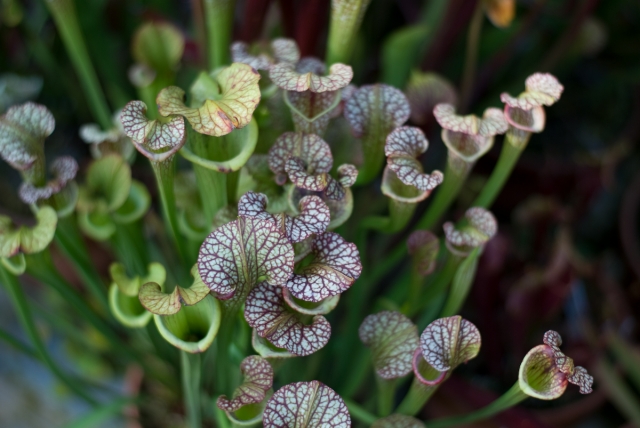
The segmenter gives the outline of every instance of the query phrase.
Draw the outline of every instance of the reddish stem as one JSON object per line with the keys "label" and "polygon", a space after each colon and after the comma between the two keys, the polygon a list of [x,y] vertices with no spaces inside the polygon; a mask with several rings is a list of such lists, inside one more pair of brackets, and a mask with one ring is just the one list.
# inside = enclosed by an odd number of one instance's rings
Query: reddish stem
{"label": "reddish stem", "polygon": [[259,38],[263,27],[265,17],[271,3],[271,0],[246,0],[242,27],[240,31],[240,40],[247,42],[251,42]]}

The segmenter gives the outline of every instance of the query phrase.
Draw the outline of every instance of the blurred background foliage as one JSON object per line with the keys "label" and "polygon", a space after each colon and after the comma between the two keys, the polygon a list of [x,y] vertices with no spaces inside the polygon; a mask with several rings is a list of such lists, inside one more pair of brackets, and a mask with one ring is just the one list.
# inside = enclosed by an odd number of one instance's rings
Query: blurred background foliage
{"label": "blurred background foliage", "polygon": [[[547,111],[547,130],[533,138],[492,210],[500,223],[499,235],[488,244],[482,258],[471,296],[462,313],[482,331],[483,349],[478,358],[453,376],[426,407],[425,416],[434,417],[476,409],[512,383],[521,358],[548,328],[562,332],[568,354],[595,374],[595,393],[579,398],[574,390],[552,403],[531,400],[477,426],[542,427],[634,426],[640,407],[640,347],[640,113],[640,2],[633,0],[518,0],[513,21],[505,28],[498,28],[485,18],[480,35],[475,82],[466,102],[468,112],[479,114],[486,106],[499,106],[500,92],[518,93],[526,76],[536,71],[553,73],[565,87],[561,101]],[[372,0],[363,22],[352,63],[357,85],[381,81],[405,89],[412,70],[437,72],[460,88],[469,26],[476,8],[475,0]],[[47,154],[72,154],[84,166],[90,161],[88,146],[78,138],[79,125],[93,121],[76,75],[43,1],[0,1],[0,72],[42,78],[42,89],[35,101],[47,106],[56,117],[56,131],[46,143]],[[177,83],[185,89],[206,62],[198,43],[200,30],[192,13],[199,0],[95,0],[75,2],[92,61],[114,111],[137,96],[126,74],[133,61],[129,42],[141,22],[164,19],[176,25],[188,38]],[[330,8],[330,0],[237,0],[234,39],[252,42],[283,36],[295,38],[304,55],[324,56]],[[109,366],[80,352],[84,341],[101,348],[88,331],[57,325],[65,331],[64,356],[99,377],[110,377]],[[490,153],[480,160],[449,218],[459,218],[493,168],[501,147],[499,141]],[[18,173],[0,164],[0,209],[3,214],[28,213],[28,208],[17,199]],[[393,299],[392,289],[409,280],[405,263],[386,277],[377,278],[368,298],[380,309]],[[446,151],[432,117],[421,123],[432,145],[425,160],[426,170],[444,166]],[[369,267],[384,259],[390,248],[406,239],[406,234],[367,237]],[[43,329],[66,322],[56,318],[52,294],[33,285],[44,310],[37,313]],[[0,369],[2,402],[15,391],[5,386],[28,381],[27,366],[13,364],[10,372]],[[358,218],[358,202],[379,194],[379,185],[358,190],[352,223],[342,227],[348,240]],[[328,381],[344,374],[345,364],[316,368],[318,379]],[[133,174],[154,189],[152,173],[144,159],[138,159]],[[98,246],[92,246],[93,258],[105,273],[110,259]],[[291,366],[317,363],[326,350],[298,361]],[[342,314],[336,313],[331,320],[339,333]],[[0,422],[13,412],[0,410]],[[327,348],[344,344],[336,338]],[[5,357],[0,357],[0,366],[8,367]],[[10,86],[0,86],[0,91],[11,91]]]}

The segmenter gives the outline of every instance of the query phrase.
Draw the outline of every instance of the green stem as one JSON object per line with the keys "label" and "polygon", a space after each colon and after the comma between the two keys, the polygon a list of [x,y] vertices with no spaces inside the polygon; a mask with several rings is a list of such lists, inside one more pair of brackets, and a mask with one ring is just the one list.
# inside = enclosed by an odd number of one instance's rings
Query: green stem
{"label": "green stem", "polygon": [[107,130],[113,127],[110,110],[90,59],[78,21],[76,11],[72,0],[45,0],[45,2],[51,12],[66,49],[70,57],[75,69],[79,76],[81,84],[88,98],[90,108],[94,117],[103,129]]}
{"label": "green stem", "polygon": [[215,341],[216,343],[216,386],[215,391],[220,394],[229,394],[231,387],[229,384],[230,357],[231,347],[235,324],[235,317],[225,315],[223,316],[226,323],[223,322]]}
{"label": "green stem", "polygon": [[377,395],[378,401],[378,414],[383,417],[388,416],[391,412],[393,408],[395,394],[396,388],[396,379],[389,379],[391,380],[384,379],[377,375],[376,376],[376,382],[378,391]]}
{"label": "green stem", "polygon": [[372,367],[371,359],[368,354],[369,350],[361,346],[356,352],[356,357],[351,360],[359,363],[350,372],[348,376],[344,381],[344,386],[340,390],[340,395],[343,397],[351,397],[358,391],[366,377],[369,374]]}
{"label": "green stem", "polygon": [[151,162],[154,172],[161,200],[163,215],[166,224],[172,237],[182,265],[177,278],[188,280],[188,269],[195,261],[190,261],[188,255],[188,250],[186,246],[187,240],[180,235],[177,217],[174,188],[174,180],[176,159],[174,156],[162,162]]}
{"label": "green stem", "polygon": [[12,347],[26,355],[32,358],[36,359],[40,359],[40,355],[33,349],[29,346],[23,343],[23,342],[4,330],[5,329],[0,328],[0,339],[7,343]]}
{"label": "green stem", "polygon": [[622,365],[631,381],[635,383],[636,387],[640,390],[640,352],[634,348],[617,334],[615,333],[610,333],[608,344],[608,348],[612,351],[616,358]]}
{"label": "green stem", "polygon": [[404,229],[411,219],[416,208],[416,204],[397,201],[393,199],[389,199],[389,211],[390,213],[388,217],[376,216],[371,216],[364,219],[361,224],[361,227],[378,230],[384,233],[396,233]]}
{"label": "green stem", "polygon": [[412,311],[408,313],[408,316],[412,317],[426,306],[434,299],[445,291],[447,287],[452,280],[462,259],[450,253],[447,253],[446,260],[443,266],[436,274],[434,278],[422,292],[420,297],[418,299],[417,305],[411,305]]}
{"label": "green stem", "polygon": [[[194,164],[193,166],[206,220],[207,224],[211,223],[217,211],[226,205],[227,201],[227,178],[226,174],[206,168],[200,165]],[[216,142],[208,140],[213,138],[190,130],[189,135],[189,143],[193,152],[200,157],[207,159],[209,158],[210,146]]]}
{"label": "green stem", "polygon": [[368,425],[369,426],[373,424],[378,418],[378,417],[372,414],[354,402],[348,399],[343,399],[348,409],[351,416],[356,419]]}
{"label": "green stem", "polygon": [[471,21],[467,36],[465,60],[463,75],[461,86],[461,101],[460,108],[461,112],[465,112],[468,108],[471,97],[476,69],[478,50],[484,18],[484,1],[478,1]]}
{"label": "green stem", "polygon": [[94,406],[99,403],[84,391],[81,387],[72,381],[57,365],[48,352],[46,347],[39,334],[30,309],[20,283],[16,277],[8,272],[0,264],[0,280],[4,283],[22,326],[37,352],[40,358],[54,375],[75,394],[86,402]]}
{"label": "green stem", "polygon": [[453,276],[452,286],[444,307],[441,312],[441,317],[449,317],[457,314],[464,303],[467,297],[475,276],[481,247],[476,247],[460,264],[456,271],[454,278]]}
{"label": "green stem", "polygon": [[128,224],[120,224],[116,223],[116,227],[115,232],[111,240],[115,252],[118,258],[124,265],[129,275],[145,276],[148,262],[145,246],[146,241],[142,232],[142,225],[140,221],[136,221]]}
{"label": "green stem", "polygon": [[194,354],[184,351],[180,351],[181,357],[181,370],[183,394],[187,423],[187,427],[192,428],[202,428],[201,413],[200,389],[201,367],[201,359],[200,354]]}
{"label": "green stem", "polygon": [[73,264],[82,281],[99,304],[104,313],[109,313],[106,292],[107,290],[90,257],[89,252],[85,244],[77,225],[77,220],[74,215],[59,219],[55,236],[55,242],[65,255]]}
{"label": "green stem", "polygon": [[[416,229],[424,229],[429,230],[433,228],[450,206],[457,196],[461,188],[467,177],[470,167],[466,168],[466,172],[452,167],[451,159],[448,159],[444,175],[444,182],[435,190],[436,195],[423,216],[416,225]],[[450,152],[449,158],[453,155]]]}
{"label": "green stem", "polygon": [[516,133],[509,130],[506,135],[498,162],[491,175],[481,192],[472,205],[474,207],[478,207],[489,208],[493,203],[505,184],[527,143],[530,136],[528,132],[523,140],[517,138]]}
{"label": "green stem", "polygon": [[424,385],[414,378],[408,393],[407,394],[396,410],[397,413],[413,416],[417,414],[422,409],[426,403],[439,387],[439,384],[435,385]]}
{"label": "green stem", "polygon": [[429,423],[429,428],[444,428],[454,426],[466,425],[472,422],[488,418],[494,415],[514,406],[528,397],[520,388],[520,387],[517,381],[506,393],[485,407],[466,415],[436,420]]}
{"label": "green stem", "polygon": [[356,36],[359,29],[365,12],[371,0],[333,0],[327,50],[327,64],[331,65],[335,63],[349,63],[351,59],[356,39]]}
{"label": "green stem", "polygon": [[210,70],[229,64],[230,60],[230,50],[231,34],[233,26],[233,21],[235,5],[235,0],[203,0],[205,16],[205,22],[207,30],[207,42],[208,62]]}

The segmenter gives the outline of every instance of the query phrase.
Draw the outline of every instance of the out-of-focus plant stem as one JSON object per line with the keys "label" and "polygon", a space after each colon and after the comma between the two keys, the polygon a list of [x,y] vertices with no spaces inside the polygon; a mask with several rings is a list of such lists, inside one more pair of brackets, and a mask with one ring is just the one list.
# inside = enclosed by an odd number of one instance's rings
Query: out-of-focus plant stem
{"label": "out-of-focus plant stem", "polygon": [[352,56],[356,35],[361,25],[362,19],[371,0],[332,0],[331,9],[331,16],[326,59],[328,65],[336,63],[349,63]]}
{"label": "out-of-focus plant stem", "polygon": [[[193,166],[206,220],[209,225],[217,211],[226,205],[227,201],[227,178],[226,174],[208,169],[200,165],[194,164]],[[209,139],[213,138],[196,132],[189,128],[188,139],[188,143],[193,153],[203,158],[209,158],[210,146],[215,145]]]}
{"label": "out-of-focus plant stem", "polygon": [[0,279],[5,286],[21,324],[40,358],[54,375],[76,395],[83,400],[93,406],[98,404],[96,400],[92,397],[62,371],[50,355],[37,330],[31,311],[20,283],[16,277],[8,272],[4,267],[0,265]]}
{"label": "out-of-focus plant stem", "polygon": [[619,335],[612,333],[609,338],[608,344],[609,349],[612,351],[618,361],[623,365],[628,376],[635,384],[638,389],[640,389],[640,352],[622,339]]}
{"label": "out-of-focus plant stem", "polygon": [[413,416],[417,414],[439,387],[439,385],[431,385],[427,386],[422,384],[414,378],[408,393],[395,411],[397,413]]}
{"label": "out-of-focus plant stem", "polygon": [[527,396],[521,389],[517,381],[512,387],[500,397],[485,407],[466,415],[432,421],[428,424],[430,428],[444,428],[452,426],[458,426],[468,424],[472,422],[488,418],[507,409],[512,407],[527,398]]}
{"label": "out-of-focus plant stem", "polygon": [[432,202],[423,216],[417,223],[416,228],[429,230],[433,228],[450,206],[457,196],[466,179],[468,171],[464,172],[458,172],[452,168],[450,162],[447,162],[443,182],[439,187],[435,189],[436,194]]}
{"label": "out-of-focus plant stem", "polygon": [[188,257],[188,251],[186,247],[186,240],[180,235],[177,217],[174,188],[174,181],[176,159],[174,155],[162,162],[151,162],[160,196],[162,207],[163,215],[167,227],[172,237],[181,262],[181,268],[177,275],[180,280],[188,280],[188,269],[192,263]]}
{"label": "out-of-focus plant stem", "polygon": [[527,144],[530,134],[527,133],[525,141],[518,139],[510,129],[506,135],[505,139],[499,159],[489,179],[483,188],[480,194],[472,204],[473,207],[482,207],[487,209],[491,206],[502,189]]}
{"label": "out-of-focus plant stem", "polygon": [[371,216],[364,219],[361,224],[363,228],[374,229],[386,233],[395,233],[404,229],[413,215],[416,205],[412,203],[407,203],[389,199],[389,217],[377,216]]}
{"label": "out-of-focus plant stem", "polygon": [[378,390],[378,414],[383,417],[388,416],[391,412],[393,408],[395,392],[396,390],[396,379],[387,380],[380,377],[376,375],[376,382]]}
{"label": "out-of-focus plant stem", "polygon": [[481,248],[477,246],[459,265],[453,278],[452,285],[449,295],[441,312],[441,317],[447,317],[456,315],[464,303],[474,280]]}
{"label": "out-of-focus plant stem", "polygon": [[111,239],[113,249],[119,261],[121,261],[130,275],[144,276],[146,272],[148,261],[148,253],[146,250],[146,240],[143,233],[143,226],[141,221],[138,220],[134,222],[126,224],[116,224],[115,232]]}
{"label": "out-of-focus plant stem", "polygon": [[105,131],[113,127],[110,110],[89,56],[79,24],[73,0],[44,0],[47,6],[52,14],[59,32],[76,71],[89,102],[89,106],[95,119]]}
{"label": "out-of-focus plant stem", "polygon": [[640,408],[638,405],[639,399],[626,384],[623,379],[619,376],[614,368],[604,357],[601,357],[593,368],[596,381],[599,384],[605,389],[609,398],[616,408],[632,422],[632,425],[640,426]]}
{"label": "out-of-focus plant stem", "polygon": [[201,360],[200,354],[194,354],[184,351],[180,351],[181,370],[183,394],[187,423],[187,427],[192,428],[202,428],[200,398]]}
{"label": "out-of-focus plant stem", "polygon": [[350,414],[356,419],[364,423],[368,426],[372,425],[378,418],[354,402],[348,399],[343,399],[348,409]]}
{"label": "out-of-focus plant stem", "polygon": [[108,314],[108,305],[106,295],[106,288],[90,258],[89,253],[77,225],[77,221],[74,214],[58,220],[55,236],[55,242],[65,255],[72,263],[83,282],[87,287],[89,291],[96,300],[105,314]]}
{"label": "out-of-focus plant stem", "polygon": [[483,1],[478,1],[472,17],[467,36],[466,47],[465,60],[461,85],[460,110],[464,114],[467,110],[471,99],[476,71],[478,51],[484,19],[484,10]]}
{"label": "out-of-focus plant stem", "polygon": [[209,71],[227,64],[230,62],[230,47],[234,18],[235,0],[203,0],[207,33],[207,47]]}

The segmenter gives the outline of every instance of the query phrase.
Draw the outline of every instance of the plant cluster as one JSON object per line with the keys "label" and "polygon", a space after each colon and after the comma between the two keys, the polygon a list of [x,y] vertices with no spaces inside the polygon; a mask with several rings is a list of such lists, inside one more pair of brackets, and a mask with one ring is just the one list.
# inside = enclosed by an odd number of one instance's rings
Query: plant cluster
{"label": "plant cluster", "polygon": [[[24,225],[0,215],[0,274],[38,356],[73,393],[95,406],[95,391],[56,365],[37,330],[19,278],[26,273],[53,288],[108,344],[114,363],[141,366],[147,383],[165,391],[171,404],[182,397],[186,426],[332,427],[346,427],[361,423],[376,427],[424,427],[417,414],[456,368],[481,353],[481,332],[459,313],[469,294],[484,247],[498,232],[498,224],[490,209],[533,133],[545,130],[545,108],[559,101],[564,88],[551,73],[531,73],[519,95],[501,94],[502,107],[487,108],[481,116],[457,113],[455,89],[440,75],[415,73],[406,93],[388,84],[355,85],[349,59],[368,1],[333,0],[327,60],[302,56],[295,40],[277,37],[268,44],[229,43],[229,1],[204,1],[210,65],[183,88],[176,81],[185,41],[180,31],[168,22],[143,23],[132,41],[133,64],[128,76],[139,96],[112,114],[97,82],[71,0],[47,0],[47,4],[78,72],[97,123],[83,125],[78,134],[91,147],[92,161],[81,168],[69,155],[50,160],[45,156],[45,140],[55,131],[55,119],[47,107],[30,101],[11,103],[0,118],[0,157],[23,177],[17,194],[33,213],[34,221]],[[541,343],[524,356],[515,385],[490,405],[470,414],[425,423],[430,427],[454,426],[494,415],[530,397],[548,401],[560,397],[571,382],[584,394],[590,393],[593,378],[560,350],[560,334],[548,330]],[[447,217],[477,161],[489,151],[499,135],[504,135],[502,151],[494,170],[460,220]],[[429,142],[419,124],[433,113],[448,153],[443,171],[424,168]],[[394,287],[373,306],[365,306],[376,280],[385,277],[405,259],[411,261],[408,287]],[[381,265],[371,265],[367,237],[373,232],[399,238]],[[66,282],[52,261],[52,243],[73,265],[85,288],[81,294]],[[108,289],[86,244],[107,248],[115,260],[110,266]],[[481,2],[496,25],[511,20],[514,2]],[[155,184],[138,180],[146,162],[154,173]],[[370,374],[375,377],[376,391],[358,395]],[[336,370],[334,375],[319,374],[319,370]],[[356,336],[368,350],[361,353]]]}

